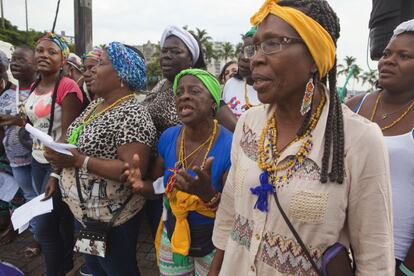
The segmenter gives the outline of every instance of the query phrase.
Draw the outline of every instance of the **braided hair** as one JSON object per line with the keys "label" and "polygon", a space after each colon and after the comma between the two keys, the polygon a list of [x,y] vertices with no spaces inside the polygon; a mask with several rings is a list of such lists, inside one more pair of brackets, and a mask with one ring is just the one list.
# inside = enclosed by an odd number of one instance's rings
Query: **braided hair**
{"label": "braided hair", "polygon": [[[61,81],[63,77],[63,71],[64,70],[60,69],[57,80],[56,80],[54,88],[52,95],[51,111],[50,116],[50,121],[48,130],[47,134],[50,135],[52,134],[54,120],[55,110],[55,105],[57,98],[57,92]],[[31,88],[30,93],[32,93],[36,88],[39,84],[41,80],[41,76],[39,74]]]}
{"label": "braided hair", "polygon": [[[328,177],[331,182],[343,183],[344,177],[344,138],[343,117],[341,105],[336,89],[336,80],[337,71],[336,66],[337,62],[335,57],[335,62],[333,67],[321,81],[325,86],[328,81],[329,87],[329,97],[330,101],[327,122],[325,132],[324,151],[322,159],[322,165],[320,181],[325,184],[328,180]],[[331,36],[335,44],[335,47],[340,34],[340,28],[339,19],[326,0],[281,0],[278,5],[291,7],[301,11],[319,23]],[[303,135],[309,127],[309,123],[312,111],[312,108],[305,116],[304,122],[298,131],[298,135]],[[331,166],[328,165],[331,159]],[[330,158],[331,154],[332,149],[332,159]],[[332,170],[328,173],[330,167]]]}

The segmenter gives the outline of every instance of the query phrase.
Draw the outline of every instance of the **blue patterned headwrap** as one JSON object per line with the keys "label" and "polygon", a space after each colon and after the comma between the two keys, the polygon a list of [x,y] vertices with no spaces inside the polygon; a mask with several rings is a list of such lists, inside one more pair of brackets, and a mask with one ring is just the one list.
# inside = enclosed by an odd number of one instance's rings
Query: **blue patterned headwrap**
{"label": "blue patterned headwrap", "polygon": [[125,82],[132,91],[138,91],[144,88],[146,84],[146,68],[144,60],[135,52],[127,47],[121,43],[117,42],[111,42],[106,48],[109,59],[111,62],[114,69],[117,73],[121,80]]}
{"label": "blue patterned headwrap", "polygon": [[55,43],[60,49],[62,53],[62,56],[66,59],[69,55],[70,51],[67,43],[63,37],[51,32],[47,32],[41,37],[37,40],[36,44],[40,43],[40,42],[45,40],[49,40]]}

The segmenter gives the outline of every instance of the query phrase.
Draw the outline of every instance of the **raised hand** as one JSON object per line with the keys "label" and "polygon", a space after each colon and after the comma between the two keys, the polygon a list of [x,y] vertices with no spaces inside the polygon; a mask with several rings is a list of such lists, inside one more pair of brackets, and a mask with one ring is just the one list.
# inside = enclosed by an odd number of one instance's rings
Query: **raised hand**
{"label": "raised hand", "polygon": [[212,163],[215,157],[209,157],[206,161],[203,169],[197,166],[195,166],[191,169],[196,173],[196,177],[193,177],[184,170],[180,170],[177,174],[175,180],[175,186],[177,189],[187,193],[195,195],[201,198],[205,202],[207,202],[214,196],[215,192],[211,182],[211,171]]}
{"label": "raised hand", "polygon": [[140,193],[142,189],[143,189],[145,185],[143,179],[142,181],[142,176],[141,171],[139,167],[140,162],[139,155],[134,153],[133,157],[132,162],[131,164],[127,163],[124,163],[123,173],[121,176],[121,182],[124,182],[126,185],[131,187],[132,191],[136,193]]}

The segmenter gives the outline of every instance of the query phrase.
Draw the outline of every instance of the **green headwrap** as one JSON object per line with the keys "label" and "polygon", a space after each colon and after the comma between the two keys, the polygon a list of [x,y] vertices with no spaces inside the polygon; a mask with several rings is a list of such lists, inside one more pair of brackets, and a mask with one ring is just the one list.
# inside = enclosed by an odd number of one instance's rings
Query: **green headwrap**
{"label": "green headwrap", "polygon": [[255,34],[257,30],[257,29],[254,25],[249,31],[245,33],[244,37],[253,37]]}
{"label": "green headwrap", "polygon": [[175,78],[173,86],[173,91],[175,96],[178,85],[178,84],[181,78],[186,75],[192,75],[199,79],[207,89],[209,91],[217,105],[216,109],[216,113],[218,110],[220,105],[221,95],[221,88],[218,80],[210,73],[204,70],[198,69],[185,69],[180,72]]}

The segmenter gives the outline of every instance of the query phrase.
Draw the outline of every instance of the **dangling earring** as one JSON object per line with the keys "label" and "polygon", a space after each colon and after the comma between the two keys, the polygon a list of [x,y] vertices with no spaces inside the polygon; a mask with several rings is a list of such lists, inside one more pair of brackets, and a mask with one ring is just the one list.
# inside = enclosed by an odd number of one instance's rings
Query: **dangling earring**
{"label": "dangling earring", "polygon": [[124,86],[123,81],[121,79],[120,86],[122,89]]}
{"label": "dangling earring", "polygon": [[217,107],[218,106],[214,104],[212,107],[213,115],[214,118],[216,111]]}
{"label": "dangling earring", "polygon": [[311,77],[307,83],[300,111],[303,117],[306,113],[308,113],[311,107],[313,96],[315,86],[313,81],[313,77]]}

